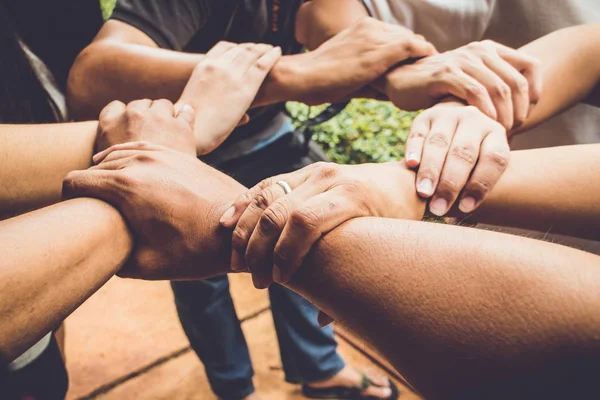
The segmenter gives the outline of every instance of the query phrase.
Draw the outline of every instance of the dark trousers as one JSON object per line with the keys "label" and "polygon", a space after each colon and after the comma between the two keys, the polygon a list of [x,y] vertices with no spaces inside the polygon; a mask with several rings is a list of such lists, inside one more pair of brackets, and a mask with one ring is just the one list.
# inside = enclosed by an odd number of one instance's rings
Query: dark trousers
{"label": "dark trousers", "polygon": [[52,334],[50,343],[42,353],[33,361],[23,368],[16,371],[9,372],[5,370],[0,370],[0,399],[11,400],[20,400],[24,399],[33,400],[61,400],[65,398],[68,387],[68,377],[65,365],[56,340]]}
{"label": "dark trousers", "polygon": [[[253,370],[246,342],[231,298],[227,275],[201,281],[175,281],[171,283],[180,320],[191,345],[204,365],[213,391],[222,399],[241,399],[255,391],[252,382]],[[269,289],[272,311],[286,380],[293,383],[308,382],[326,379],[338,373],[346,365],[337,352],[337,345],[330,327],[321,329],[317,322],[317,309],[305,299],[280,285],[274,284]],[[325,155],[313,144],[308,148],[302,144],[302,138],[295,134],[285,136],[261,151],[218,167],[249,188],[267,177],[296,170],[317,161],[326,160]]]}

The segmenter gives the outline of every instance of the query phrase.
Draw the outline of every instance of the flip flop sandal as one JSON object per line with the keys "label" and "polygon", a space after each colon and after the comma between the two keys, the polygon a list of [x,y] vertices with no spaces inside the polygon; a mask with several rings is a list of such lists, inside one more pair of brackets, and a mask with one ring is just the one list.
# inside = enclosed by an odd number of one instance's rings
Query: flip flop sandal
{"label": "flip flop sandal", "polygon": [[392,392],[390,396],[384,399],[376,396],[367,396],[362,394],[366,389],[372,386],[381,387],[381,386],[375,384],[369,377],[362,373],[362,381],[357,387],[345,387],[341,386],[325,388],[313,388],[305,384],[302,387],[302,392],[305,397],[315,399],[332,399],[355,400],[397,400],[399,396],[399,391],[396,385],[391,381],[389,381]]}

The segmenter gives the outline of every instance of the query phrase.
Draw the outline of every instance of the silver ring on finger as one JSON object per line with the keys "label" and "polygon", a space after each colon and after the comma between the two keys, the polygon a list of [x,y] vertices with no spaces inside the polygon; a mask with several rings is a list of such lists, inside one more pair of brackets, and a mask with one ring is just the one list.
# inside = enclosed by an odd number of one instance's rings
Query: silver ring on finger
{"label": "silver ring on finger", "polygon": [[280,186],[284,191],[284,192],[286,195],[292,192],[292,190],[290,186],[287,182],[282,180],[283,181],[278,181],[276,184]]}

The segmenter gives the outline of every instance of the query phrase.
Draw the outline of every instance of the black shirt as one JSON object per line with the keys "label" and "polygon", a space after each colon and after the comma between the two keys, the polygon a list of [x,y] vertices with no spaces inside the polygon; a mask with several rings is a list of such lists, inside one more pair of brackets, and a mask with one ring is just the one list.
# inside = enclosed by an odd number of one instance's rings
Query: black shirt
{"label": "black shirt", "polygon": [[[281,46],[283,54],[293,54],[301,51],[301,46],[295,41],[295,20],[298,9],[305,0],[118,0],[117,4],[111,18],[125,22],[139,29],[155,41],[160,48],[195,53],[205,53],[219,41],[224,40],[236,43],[250,42],[265,43]],[[251,119],[248,124],[235,130],[220,150],[224,149],[251,136],[259,134],[268,127],[273,128],[273,121],[281,114],[284,104],[277,104],[250,110]]]}
{"label": "black shirt", "polygon": [[1,0],[2,5],[8,14],[22,40],[48,67],[53,74],[60,88],[65,89],[69,71],[77,55],[93,40],[103,23],[102,14],[98,0]]}

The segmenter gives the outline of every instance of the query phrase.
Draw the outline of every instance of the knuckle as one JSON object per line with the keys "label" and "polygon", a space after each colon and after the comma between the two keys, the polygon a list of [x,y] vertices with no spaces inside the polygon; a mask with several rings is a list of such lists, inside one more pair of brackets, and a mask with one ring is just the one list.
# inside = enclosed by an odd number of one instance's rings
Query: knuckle
{"label": "knuckle", "polygon": [[416,130],[411,132],[408,138],[409,140],[420,139],[425,139],[427,135],[426,134],[426,133],[420,130]]}
{"label": "knuckle", "polygon": [[283,229],[283,225],[285,221],[278,209],[275,207],[268,207],[261,216],[259,222],[259,226],[261,230],[265,233],[273,233],[281,231]]}
{"label": "knuckle", "polygon": [[272,190],[268,188],[262,191],[256,195],[253,201],[253,205],[258,208],[264,210],[268,208],[271,203],[272,203],[274,198]]}
{"label": "knuckle", "polygon": [[475,193],[479,194],[479,197],[482,198],[488,194],[492,187],[491,182],[485,178],[482,177],[473,179],[469,184],[468,187],[469,192]]}
{"label": "knuckle", "polygon": [[263,189],[265,189],[273,185],[274,183],[274,181],[272,177],[271,177],[264,179],[258,183],[257,187]]}
{"label": "knuckle", "polygon": [[290,224],[296,228],[305,232],[309,232],[313,231],[318,230],[321,223],[321,217],[312,210],[306,207],[302,207],[293,211],[290,215]]}
{"label": "knuckle", "polygon": [[485,96],[487,92],[485,88],[482,85],[478,84],[470,84],[465,87],[465,91],[469,97],[474,98],[479,98]]}
{"label": "knuckle", "polygon": [[497,98],[508,99],[511,95],[511,89],[506,83],[502,82],[497,84],[496,84],[494,88],[493,87],[492,95]]}
{"label": "knuckle", "polygon": [[437,192],[442,193],[455,193],[459,192],[462,188],[460,184],[456,181],[448,177],[442,176],[440,179],[437,190]]}
{"label": "knuckle", "polygon": [[439,171],[434,169],[430,167],[424,166],[418,170],[418,180],[429,179],[433,182],[435,183],[436,182],[439,175]]}
{"label": "knuckle", "polygon": [[516,91],[523,93],[527,93],[529,90],[529,84],[526,78],[525,78],[521,75],[519,75],[514,84]]}
{"label": "knuckle", "polygon": [[275,264],[281,268],[285,269],[289,267],[292,263],[293,257],[290,250],[287,246],[283,246],[278,244],[275,248],[273,254],[273,260],[274,264]]}
{"label": "knuckle", "polygon": [[435,132],[430,135],[428,139],[428,144],[432,145],[437,147],[444,148],[448,147],[449,144],[448,139],[445,134],[439,132]]}
{"label": "knuckle", "polygon": [[460,144],[452,146],[450,153],[451,156],[455,158],[463,161],[470,165],[474,165],[477,159],[477,153],[474,146],[472,144],[468,144]]}
{"label": "knuckle", "polygon": [[498,169],[503,171],[507,168],[509,161],[510,156],[510,152],[506,150],[499,151],[494,151],[485,153],[482,157],[482,161],[490,164],[494,166]]}
{"label": "knuckle", "polygon": [[236,226],[232,234],[232,247],[239,249],[244,248],[246,245],[248,237],[247,231],[243,228],[238,225],[239,226]]}

